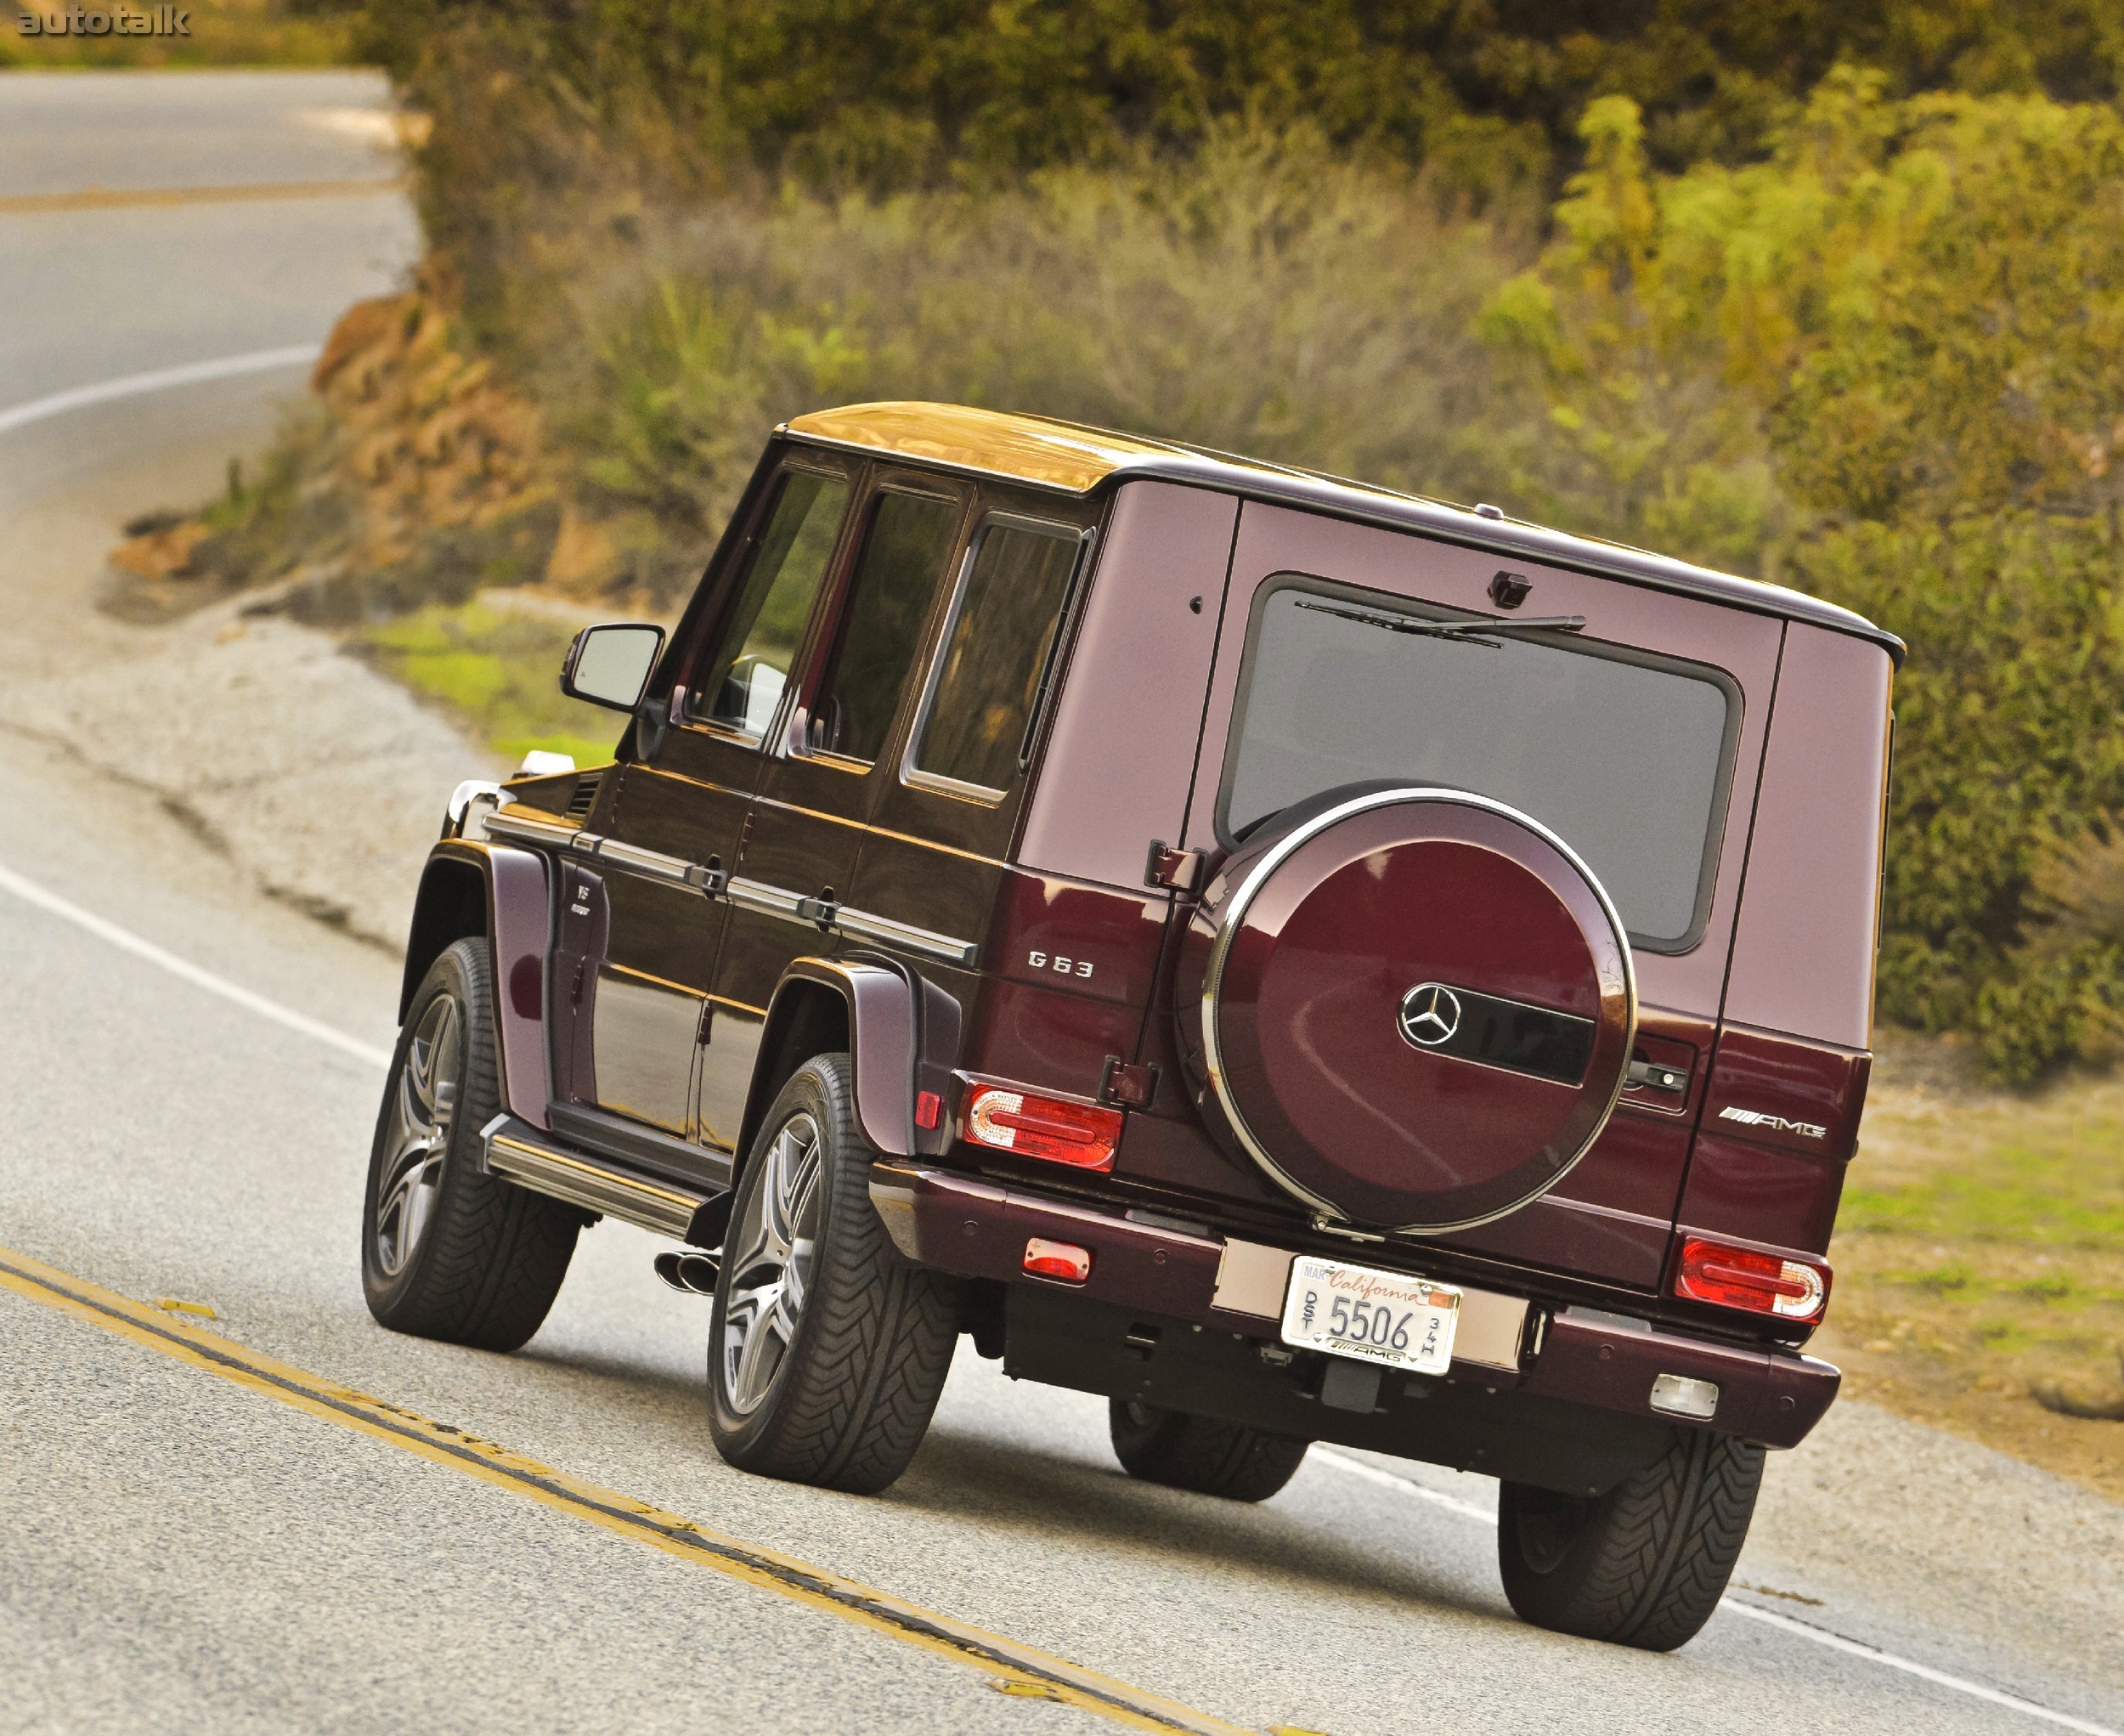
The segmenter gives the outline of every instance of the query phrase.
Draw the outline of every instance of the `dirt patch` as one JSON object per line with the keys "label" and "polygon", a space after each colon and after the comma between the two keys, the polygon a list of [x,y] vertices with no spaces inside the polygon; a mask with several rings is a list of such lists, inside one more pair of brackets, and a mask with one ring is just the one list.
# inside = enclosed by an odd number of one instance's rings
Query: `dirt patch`
{"label": "dirt patch", "polygon": [[[280,619],[246,619],[236,597],[158,628],[81,623],[42,663],[42,671],[0,682],[0,731],[43,743],[147,793],[244,879],[277,901],[395,953],[403,946],[421,866],[451,789],[463,778],[495,776],[507,766],[447,719],[321,633]],[[39,554],[90,571],[102,550],[75,529]]]}

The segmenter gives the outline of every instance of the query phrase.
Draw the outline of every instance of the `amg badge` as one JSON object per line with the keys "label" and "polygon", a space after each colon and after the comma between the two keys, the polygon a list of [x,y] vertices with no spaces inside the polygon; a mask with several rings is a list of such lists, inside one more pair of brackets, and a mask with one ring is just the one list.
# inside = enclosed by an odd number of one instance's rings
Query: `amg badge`
{"label": "amg badge", "polygon": [[1771,1130],[1789,1133],[1811,1139],[1826,1138],[1827,1128],[1822,1126],[1780,1117],[1765,1112],[1729,1106],[1721,1111],[1718,1118]]}

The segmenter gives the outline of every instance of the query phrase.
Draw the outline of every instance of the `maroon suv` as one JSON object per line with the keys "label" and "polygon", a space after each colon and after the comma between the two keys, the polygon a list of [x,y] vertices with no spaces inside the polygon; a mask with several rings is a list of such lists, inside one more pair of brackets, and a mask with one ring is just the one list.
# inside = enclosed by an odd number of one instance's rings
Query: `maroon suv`
{"label": "maroon suv", "polygon": [[1799,1443],[1834,1397],[1839,1371],[1800,1353],[1827,1299],[1827,1244],[1865,1089],[1895,638],[1809,597],[1472,511],[1162,442],[957,407],[881,404],[807,416],[777,431],[680,626],[596,626],[570,649],[562,687],[632,715],[613,765],[460,788],[421,882],[406,967],[402,1034],[374,1145],[362,1253],[370,1306],[394,1329],[511,1349],[539,1327],[583,1226],[605,1213],[672,1237],[666,1280],[711,1295],[710,1429],[742,1468],[856,1491],[889,1485],[918,1446],[961,1332],[1012,1375],[1108,1396],[1118,1457],[1133,1476],[1243,1501],[1280,1489],[1316,1439],[1488,1473],[1500,1479],[1500,1564],[1514,1609],[1539,1625],[1658,1648],[1686,1640],[1715,1607],[1747,1530],[1766,1449]]}

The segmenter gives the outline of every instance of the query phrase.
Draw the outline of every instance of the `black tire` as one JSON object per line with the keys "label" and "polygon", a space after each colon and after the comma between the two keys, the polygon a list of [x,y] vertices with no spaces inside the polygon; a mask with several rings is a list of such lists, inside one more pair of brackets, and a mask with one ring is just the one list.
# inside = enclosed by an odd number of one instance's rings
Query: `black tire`
{"label": "black tire", "polygon": [[484,939],[464,939],[443,950],[415,994],[396,1047],[372,1145],[362,1226],[362,1275],[365,1300],[376,1320],[393,1331],[498,1351],[517,1349],[536,1332],[561,1288],[583,1219],[575,1209],[484,1173],[479,1164],[481,1131],[500,1109],[489,954]]}
{"label": "black tire", "polygon": [[1303,1461],[1309,1442],[1240,1425],[1166,1410],[1138,1402],[1117,1399],[1110,1401],[1110,1428],[1114,1450],[1125,1471],[1136,1479],[1226,1499],[1260,1502],[1286,1486]]}
{"label": "black tire", "polygon": [[764,1119],[737,1189],[715,1301],[709,1360],[711,1434],[721,1456],[737,1468],[853,1493],[878,1493],[900,1477],[922,1440],[947,1374],[959,1327],[959,1281],[907,1263],[892,1244],[868,1196],[872,1151],[856,1125],[849,1056],[818,1055],[793,1074]]}
{"label": "black tire", "polygon": [[1501,1484],[1498,1538],[1503,1586],[1514,1611],[1533,1626],[1659,1652],[1676,1648],[1694,1636],[1714,1613],[1728,1582],[1748,1529],[1763,1473],[1764,1448],[1733,1438],[1679,1429],[1667,1454],[1597,1498],[1573,1497],[1507,1482]]}

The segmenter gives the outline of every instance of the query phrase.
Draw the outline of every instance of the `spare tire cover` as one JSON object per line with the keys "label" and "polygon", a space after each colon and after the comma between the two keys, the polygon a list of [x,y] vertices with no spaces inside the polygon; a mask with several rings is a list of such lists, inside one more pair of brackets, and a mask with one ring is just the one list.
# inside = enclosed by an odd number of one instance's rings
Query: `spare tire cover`
{"label": "spare tire cover", "polygon": [[1554,1186],[1590,1145],[1612,1113],[1624,1085],[1637,1016],[1630,946],[1610,901],[1589,868],[1562,840],[1518,810],[1469,792],[1407,787],[1369,792],[1324,807],[1313,802],[1238,850],[1208,887],[1183,951],[1181,1009],[1207,1094],[1239,1145],[1285,1190],[1331,1219],[1421,1234],[1464,1228],[1506,1214]]}

